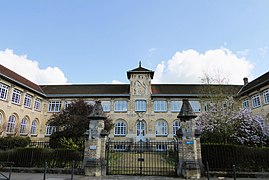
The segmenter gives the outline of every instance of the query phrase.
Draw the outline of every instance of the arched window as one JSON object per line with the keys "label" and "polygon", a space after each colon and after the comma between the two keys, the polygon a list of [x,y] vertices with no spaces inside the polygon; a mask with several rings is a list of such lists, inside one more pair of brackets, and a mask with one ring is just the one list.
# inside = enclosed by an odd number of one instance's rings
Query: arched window
{"label": "arched window", "polygon": [[173,134],[176,135],[176,132],[179,128],[180,130],[180,121],[179,120],[175,120],[173,123]]}
{"label": "arched window", "polygon": [[46,135],[48,136],[55,132],[56,132],[56,127],[49,124],[46,126]]}
{"label": "arched window", "polygon": [[27,118],[23,118],[20,125],[20,134],[26,134],[27,126],[28,121]]}
{"label": "arched window", "polygon": [[115,122],[114,135],[119,136],[125,136],[126,134],[126,122],[123,120],[119,120]]}
{"label": "arched window", "polygon": [[9,118],[6,129],[7,134],[8,133],[14,133],[15,129],[16,118],[15,115],[11,115]]}
{"label": "arched window", "polygon": [[158,120],[156,123],[155,127],[156,129],[156,135],[159,136],[157,135],[161,136],[165,136],[164,135],[166,136],[168,134],[167,129],[167,122],[164,120]]}
{"label": "arched window", "polygon": [[0,113],[0,128],[1,128],[3,116],[2,117],[2,113]]}
{"label": "arched window", "polygon": [[33,135],[36,135],[37,133],[37,120],[33,120],[32,122],[31,129],[30,133]]}

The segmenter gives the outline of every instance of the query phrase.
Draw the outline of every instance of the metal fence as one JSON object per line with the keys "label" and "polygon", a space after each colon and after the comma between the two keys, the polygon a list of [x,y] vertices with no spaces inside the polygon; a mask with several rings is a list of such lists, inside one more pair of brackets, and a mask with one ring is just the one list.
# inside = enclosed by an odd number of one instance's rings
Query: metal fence
{"label": "metal fence", "polygon": [[47,141],[31,141],[29,145],[29,147],[33,147],[44,148],[50,148],[49,142]]}
{"label": "metal fence", "polygon": [[208,162],[209,171],[225,171],[230,172],[234,171],[234,166],[237,172],[269,172],[269,148],[263,148],[251,147],[231,145],[226,145],[206,144],[202,144],[201,148],[202,152],[202,161],[205,166]]}
{"label": "metal fence", "polygon": [[176,176],[176,170],[178,155],[178,151],[177,142],[161,141],[163,142],[107,142],[106,147],[107,170],[107,174],[136,175],[144,175],[167,176]]}
{"label": "metal fence", "polygon": [[62,149],[37,148],[20,148],[16,149],[8,150],[4,151],[0,151],[0,161],[7,162],[14,162],[13,167],[36,167],[40,168],[44,167],[45,162],[47,162],[47,166],[50,168],[71,168],[73,164],[72,164],[74,159],[75,162],[74,167],[77,168],[82,168],[83,156],[83,152],[74,150]]}

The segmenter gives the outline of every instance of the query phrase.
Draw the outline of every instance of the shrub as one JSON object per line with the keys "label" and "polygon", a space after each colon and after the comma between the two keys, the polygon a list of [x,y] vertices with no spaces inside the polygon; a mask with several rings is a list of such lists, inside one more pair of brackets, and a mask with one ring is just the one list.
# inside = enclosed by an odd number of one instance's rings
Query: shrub
{"label": "shrub", "polygon": [[30,138],[28,137],[1,137],[0,140],[0,149],[3,150],[16,148],[21,147],[25,147],[29,145],[30,143]]}
{"label": "shrub", "polygon": [[202,160],[205,166],[206,162],[208,162],[210,171],[211,170],[222,170],[227,171],[232,170],[233,165],[235,165],[237,171],[254,172],[265,171],[269,171],[269,148],[254,147],[242,146],[238,145],[220,144],[202,144],[201,148],[202,152]]}
{"label": "shrub", "polygon": [[79,151],[73,150],[63,149],[59,149],[37,148],[17,148],[19,149],[15,149],[4,151],[0,151],[0,161],[3,161],[14,162],[14,167],[44,167],[44,163],[47,162],[49,168],[70,168],[72,164],[73,159],[76,163],[75,167],[76,167],[80,166],[83,158],[83,153]]}

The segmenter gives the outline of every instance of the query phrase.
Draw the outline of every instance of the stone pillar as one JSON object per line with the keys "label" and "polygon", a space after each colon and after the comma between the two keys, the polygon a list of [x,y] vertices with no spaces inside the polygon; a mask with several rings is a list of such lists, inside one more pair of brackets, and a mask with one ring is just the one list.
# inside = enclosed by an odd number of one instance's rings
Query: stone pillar
{"label": "stone pillar", "polygon": [[85,175],[88,176],[102,176],[106,175],[106,167],[105,150],[105,146],[107,137],[106,137],[108,133],[104,130],[104,121],[106,118],[104,115],[100,101],[97,101],[94,106],[92,114],[89,117],[90,121],[89,125],[89,129],[87,133],[87,138],[85,142],[84,159],[84,167]]}
{"label": "stone pillar", "polygon": [[179,176],[183,176],[184,178],[199,179],[201,176],[201,153],[200,140],[198,131],[194,132],[195,126],[194,119],[196,116],[193,112],[191,106],[186,98],[185,100],[184,98],[181,110],[178,116],[180,120],[180,127],[181,127],[177,132],[177,136],[179,143],[179,156],[178,169],[177,171]]}

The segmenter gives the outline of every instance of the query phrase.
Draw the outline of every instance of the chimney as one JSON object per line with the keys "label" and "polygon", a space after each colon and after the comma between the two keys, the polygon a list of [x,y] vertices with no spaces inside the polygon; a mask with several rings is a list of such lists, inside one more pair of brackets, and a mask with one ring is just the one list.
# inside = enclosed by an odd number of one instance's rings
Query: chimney
{"label": "chimney", "polygon": [[243,78],[244,84],[244,85],[248,84],[248,78],[246,77]]}

